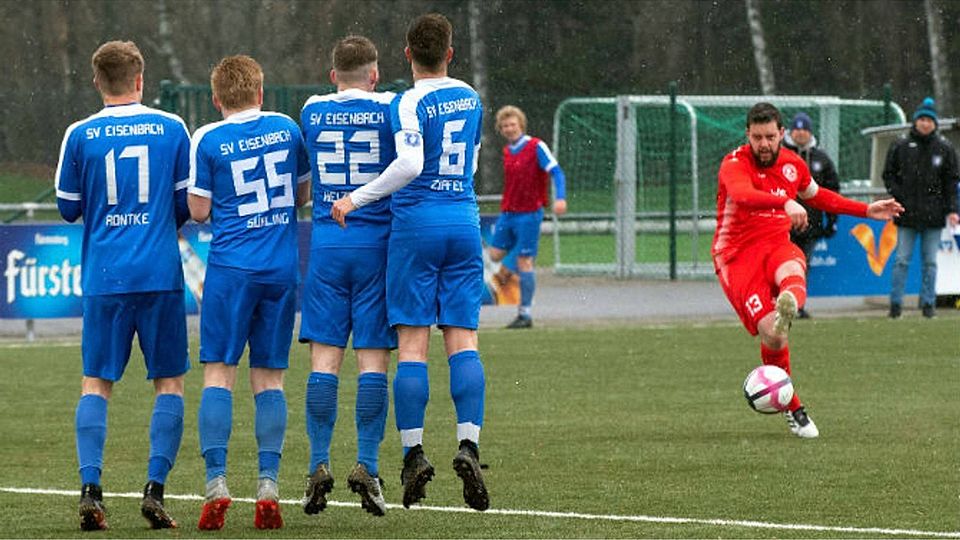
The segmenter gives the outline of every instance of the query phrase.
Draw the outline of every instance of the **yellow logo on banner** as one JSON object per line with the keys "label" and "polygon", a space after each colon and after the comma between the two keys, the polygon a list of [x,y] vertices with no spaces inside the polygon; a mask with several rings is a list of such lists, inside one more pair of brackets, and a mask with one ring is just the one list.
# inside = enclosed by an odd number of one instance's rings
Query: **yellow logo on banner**
{"label": "yellow logo on banner", "polygon": [[879,242],[879,246],[875,245],[874,233],[871,227],[863,223],[859,224],[852,228],[850,232],[864,249],[866,251],[867,261],[871,270],[875,275],[880,276],[882,273],[886,263],[895,249],[897,242],[897,227],[891,221],[886,223],[881,232]]}

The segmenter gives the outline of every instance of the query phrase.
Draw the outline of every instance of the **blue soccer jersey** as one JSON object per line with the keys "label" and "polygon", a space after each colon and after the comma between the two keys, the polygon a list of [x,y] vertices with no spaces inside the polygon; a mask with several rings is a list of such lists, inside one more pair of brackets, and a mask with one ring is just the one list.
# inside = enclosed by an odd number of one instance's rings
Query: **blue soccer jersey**
{"label": "blue soccer jersey", "polygon": [[212,199],[211,211],[213,236],[207,264],[245,271],[257,281],[275,283],[296,283],[298,274],[298,253],[295,203],[298,184],[309,180],[309,166],[300,129],[292,119],[282,114],[251,109],[233,114],[224,120],[204,126],[195,132],[190,150],[190,194]]}
{"label": "blue soccer jersey", "polygon": [[482,106],[478,95],[474,89],[464,82],[445,77],[418,80],[414,87],[395,100],[391,108],[391,121],[395,131],[400,133],[406,145],[416,146],[422,143],[424,159],[422,172],[411,182],[393,194],[394,230],[455,225],[470,225],[479,227],[479,214],[474,190],[473,179],[477,164],[482,127]]}
{"label": "blue soccer jersey", "polygon": [[323,247],[356,247],[385,245],[390,226],[390,197],[386,197],[359,209],[350,216],[350,226],[342,229],[330,215],[330,209],[335,201],[374,179],[395,159],[394,138],[390,123],[390,104],[396,94],[367,92],[359,89],[349,89],[333,94],[312,97],[305,103],[300,117],[312,171],[313,219],[312,249]]}
{"label": "blue soccer jersey", "polygon": [[65,133],[56,174],[57,199],[68,204],[78,204],[84,223],[82,254],[82,289],[85,296],[157,291],[183,290],[183,278],[177,240],[175,193],[186,188],[189,172],[189,134],[182,120],[175,115],[137,104],[109,106],[84,120],[72,124]]}

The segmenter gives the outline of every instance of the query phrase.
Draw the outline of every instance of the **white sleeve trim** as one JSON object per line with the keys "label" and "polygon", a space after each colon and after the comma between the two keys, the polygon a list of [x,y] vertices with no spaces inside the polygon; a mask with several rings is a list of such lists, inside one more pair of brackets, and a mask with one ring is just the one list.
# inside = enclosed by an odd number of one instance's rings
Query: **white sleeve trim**
{"label": "white sleeve trim", "polygon": [[817,183],[811,178],[810,182],[806,189],[798,193],[798,194],[802,199],[807,200],[812,198],[819,192],[819,187]]}
{"label": "white sleeve trim", "polygon": [[311,178],[312,173],[308,171],[308,172],[298,177],[297,182],[299,184],[301,184],[310,180]]}
{"label": "white sleeve trim", "polygon": [[[55,174],[55,188],[59,197],[61,192],[60,187],[61,179],[66,151],[67,144],[72,133],[83,121],[77,121],[70,125],[67,129],[62,140],[57,168]],[[80,200],[77,193],[77,199],[67,199],[70,200]],[[71,195],[75,195],[73,193],[63,192]]]}
{"label": "white sleeve trim", "polygon": [[[422,135],[417,131],[403,129],[395,134],[395,141],[397,152],[397,158],[382,172],[378,178],[352,192],[350,196],[351,200],[355,206],[360,207],[383,198],[401,189],[422,173],[424,161]],[[408,143],[415,140],[414,144]]]}
{"label": "white sleeve trim", "polygon": [[545,172],[550,172],[554,168],[558,166],[558,163],[556,159],[545,142],[540,140],[538,143],[538,148],[544,152],[547,157],[549,161],[544,169]]}
{"label": "white sleeve trim", "polygon": [[209,199],[212,198],[212,192],[195,186],[191,186],[188,189],[188,193]]}
{"label": "white sleeve trim", "polygon": [[77,193],[68,192],[57,189],[56,194],[58,198],[71,201],[81,201],[81,194]]}
{"label": "white sleeve trim", "polygon": [[189,158],[189,176],[187,180],[189,192],[195,194],[208,198],[212,198],[212,193],[208,190],[196,187],[197,175],[197,154],[201,141],[205,135],[217,127],[223,124],[223,122],[216,122],[200,127],[194,134],[191,140]]}
{"label": "white sleeve trim", "polygon": [[191,184],[189,175],[187,178],[177,182],[176,182],[174,186],[176,192],[177,191],[187,188]]}

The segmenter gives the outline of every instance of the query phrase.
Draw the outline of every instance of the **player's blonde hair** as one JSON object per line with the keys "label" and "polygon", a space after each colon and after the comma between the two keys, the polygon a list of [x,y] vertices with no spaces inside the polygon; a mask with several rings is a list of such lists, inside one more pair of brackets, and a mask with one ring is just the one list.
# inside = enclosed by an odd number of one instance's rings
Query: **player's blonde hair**
{"label": "player's blonde hair", "polygon": [[509,117],[513,117],[517,119],[522,131],[526,133],[527,123],[527,119],[525,113],[518,107],[511,105],[507,105],[499,109],[496,114],[496,128],[499,134],[500,129],[500,125],[503,120]]}
{"label": "player's blonde hair", "polygon": [[332,57],[333,68],[336,72],[338,80],[348,83],[353,83],[365,81],[371,64],[376,64],[378,60],[378,52],[376,47],[370,39],[357,35],[349,35],[338,42],[333,50]]}
{"label": "player's blonde hair", "polygon": [[144,69],[144,60],[136,44],[131,41],[110,41],[101,45],[92,55],[91,62],[95,81],[98,87],[104,94],[112,96],[121,96],[136,90],[136,82],[137,76],[142,74]]}
{"label": "player's blonde hair", "polygon": [[246,55],[236,55],[223,58],[213,70],[211,74],[211,86],[214,95],[224,108],[234,110],[257,105],[259,101],[259,95],[262,88],[264,76],[261,66],[252,58]]}

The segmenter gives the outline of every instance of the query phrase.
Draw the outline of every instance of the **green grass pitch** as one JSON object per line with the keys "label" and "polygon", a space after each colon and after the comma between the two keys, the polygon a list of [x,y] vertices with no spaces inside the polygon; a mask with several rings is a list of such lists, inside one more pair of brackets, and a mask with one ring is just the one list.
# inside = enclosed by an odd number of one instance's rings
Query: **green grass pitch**
{"label": "green grass pitch", "polygon": [[[448,512],[434,509],[411,511],[393,506],[379,519],[362,512],[344,481],[355,458],[353,411],[356,368],[349,354],[341,378],[339,421],[331,454],[337,483],[330,499],[351,504],[330,507],[318,516],[305,516],[297,505],[283,505],[286,528],[272,532],[253,529],[253,504],[236,501],[220,534],[197,532],[198,500],[167,500],[180,530],[151,532],[139,515],[137,498],[106,497],[110,531],[83,536],[167,538],[194,537],[524,538],[595,537],[844,538],[911,537],[910,531],[960,535],[960,422],[960,319],[953,313],[934,319],[819,319],[795,323],[791,339],[795,384],[822,432],[818,440],[798,440],[789,433],[782,417],[752,413],[740,394],[743,377],[758,363],[757,344],[736,324],[566,327],[517,332],[494,330],[480,332],[488,386],[481,450],[493,510],[530,511],[509,513]],[[73,421],[80,376],[79,344],[50,342],[33,345],[0,344],[0,395],[5,409],[0,421],[0,487],[70,490],[71,495],[0,493],[0,537],[78,537],[76,464]],[[103,483],[106,492],[137,492],[144,486],[152,387],[145,379],[141,356],[136,352],[111,401]],[[457,448],[441,341],[435,337],[431,362],[431,394],[425,436],[427,454],[438,470],[424,505],[465,509],[450,462]],[[309,453],[304,427],[304,388],[309,367],[307,348],[295,343],[287,380],[289,423],[280,481],[282,499],[299,499]],[[228,477],[234,497],[254,497],[256,482],[253,407],[244,367],[236,389]],[[178,462],[167,483],[167,494],[201,494],[205,481],[198,450],[196,419],[202,370],[195,368],[188,374],[186,427]],[[399,504],[400,449],[391,413],[380,460],[388,503]],[[730,520],[736,523],[630,521],[629,516]],[[742,521],[824,526],[825,530],[750,527]],[[623,517],[612,519],[573,517],[570,513]]]}

